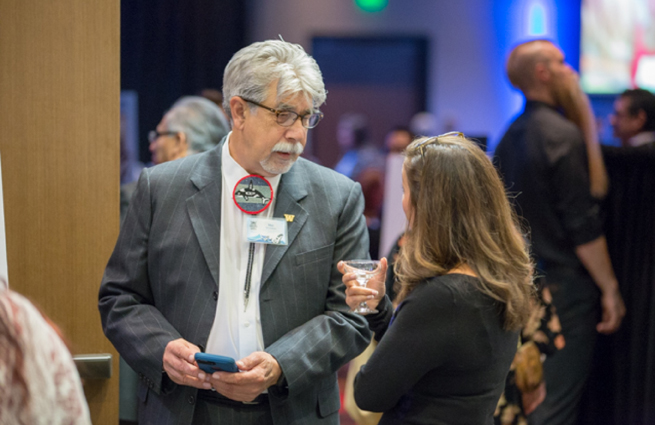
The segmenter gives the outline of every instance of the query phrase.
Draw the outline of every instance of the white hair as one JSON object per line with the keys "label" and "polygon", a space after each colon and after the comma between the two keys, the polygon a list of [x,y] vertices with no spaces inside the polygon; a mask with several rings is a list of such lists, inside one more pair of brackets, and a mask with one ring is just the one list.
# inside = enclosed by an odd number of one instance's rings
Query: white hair
{"label": "white hair", "polygon": [[221,140],[230,130],[229,124],[224,114],[216,104],[205,98],[197,96],[186,96],[177,100],[166,114],[166,126],[168,131],[182,132],[186,135],[188,146],[187,151],[189,155],[206,151],[217,145]]}
{"label": "white hair", "polygon": [[269,40],[262,42],[256,42],[240,50],[232,57],[225,70],[223,82],[223,108],[231,120],[230,99],[235,96],[241,96],[256,102],[263,102],[268,95],[267,90],[269,85],[278,78],[276,103],[301,92],[316,111],[325,101],[326,93],[321,72],[315,60],[305,52],[300,45],[277,40]]}

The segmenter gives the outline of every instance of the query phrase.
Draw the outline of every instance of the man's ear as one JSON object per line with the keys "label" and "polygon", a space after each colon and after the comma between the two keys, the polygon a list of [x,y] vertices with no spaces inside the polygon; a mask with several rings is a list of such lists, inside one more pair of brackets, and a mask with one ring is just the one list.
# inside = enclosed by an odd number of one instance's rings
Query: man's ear
{"label": "man's ear", "polygon": [[183,132],[177,132],[175,135],[177,141],[177,145],[176,147],[180,155],[181,154],[186,153],[188,150],[188,140],[186,134]]}
{"label": "man's ear", "polygon": [[646,124],[647,120],[646,112],[642,109],[640,109],[635,116],[639,123],[639,126],[640,130],[643,129],[644,125]]}
{"label": "man's ear", "polygon": [[232,117],[233,125],[233,129],[241,130],[245,122],[247,110],[246,102],[238,96],[233,96],[230,100],[230,109]]}
{"label": "man's ear", "polygon": [[542,62],[538,62],[535,66],[534,71],[535,78],[539,81],[544,82],[548,81],[551,77],[551,73],[546,63]]}

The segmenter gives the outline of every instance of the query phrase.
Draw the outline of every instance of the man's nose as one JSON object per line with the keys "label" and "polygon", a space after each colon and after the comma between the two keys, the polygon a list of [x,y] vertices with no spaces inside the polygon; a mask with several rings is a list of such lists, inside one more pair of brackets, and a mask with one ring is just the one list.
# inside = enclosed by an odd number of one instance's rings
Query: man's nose
{"label": "man's nose", "polygon": [[293,124],[287,129],[286,136],[288,138],[298,142],[304,143],[305,137],[306,139],[307,129],[302,126],[302,118],[299,118],[295,120]]}

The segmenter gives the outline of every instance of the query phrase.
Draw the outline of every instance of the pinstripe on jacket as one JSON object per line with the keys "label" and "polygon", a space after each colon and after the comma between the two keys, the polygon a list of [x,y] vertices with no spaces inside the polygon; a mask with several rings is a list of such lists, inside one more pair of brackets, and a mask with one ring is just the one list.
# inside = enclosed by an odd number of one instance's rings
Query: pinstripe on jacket
{"label": "pinstripe on jacket", "polygon": [[[99,292],[99,306],[104,332],[124,359],[139,375],[139,424],[191,424],[198,389],[175,384],[162,374],[162,360],[167,343],[180,337],[201,347],[205,346],[215,315],[219,276],[221,176],[221,151],[224,141],[208,152],[155,166],[142,172],[114,250],[107,265]],[[278,360],[287,384],[285,389],[271,387],[268,394],[275,424],[338,424],[339,400],[336,371],[366,348],[371,336],[364,319],[348,311],[341,276],[336,267],[338,260],[368,257],[368,238],[363,211],[363,198],[360,185],[333,171],[300,158],[286,174],[282,175],[276,196],[274,216],[295,215],[293,222],[288,223],[289,242],[287,246],[268,245],[266,251],[259,294],[261,321],[265,350]]]}

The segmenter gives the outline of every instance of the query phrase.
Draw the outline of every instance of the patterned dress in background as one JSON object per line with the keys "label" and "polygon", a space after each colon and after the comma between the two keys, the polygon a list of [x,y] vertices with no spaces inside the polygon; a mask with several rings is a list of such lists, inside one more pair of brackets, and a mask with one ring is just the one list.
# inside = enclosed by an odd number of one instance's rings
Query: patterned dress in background
{"label": "patterned dress in background", "polygon": [[[539,295],[539,303],[522,332],[522,344],[534,343],[541,354],[541,364],[548,357],[565,346],[564,338],[561,332],[561,327],[550,293],[547,288],[541,291]],[[527,425],[526,415],[523,404],[523,395],[517,384],[516,364],[513,363],[507,376],[505,390],[500,399],[494,417],[495,425]],[[520,353],[517,354],[516,362]]]}

